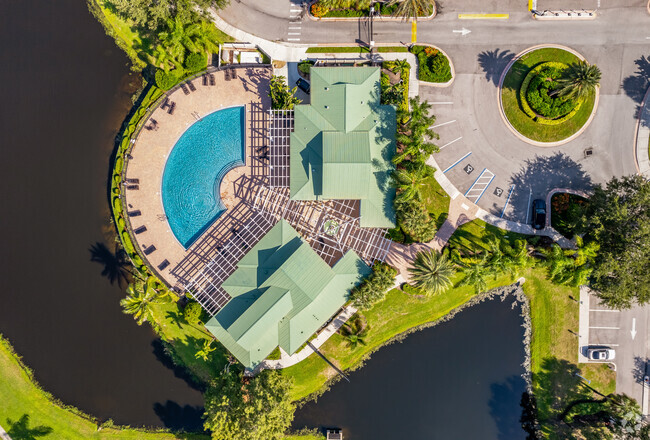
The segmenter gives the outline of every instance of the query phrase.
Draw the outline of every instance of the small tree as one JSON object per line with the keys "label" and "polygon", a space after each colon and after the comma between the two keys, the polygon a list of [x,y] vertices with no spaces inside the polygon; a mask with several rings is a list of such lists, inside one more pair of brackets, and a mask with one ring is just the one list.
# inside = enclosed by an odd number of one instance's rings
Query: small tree
{"label": "small tree", "polygon": [[455,274],[454,265],[445,255],[433,250],[421,251],[417,254],[412,267],[408,268],[415,286],[419,288],[428,294],[436,294],[444,292],[452,286],[451,277]]}
{"label": "small tree", "polygon": [[359,314],[355,314],[340,328],[339,332],[347,341],[347,346],[354,350],[359,344],[366,345],[365,338],[367,335],[369,328],[364,318]]}
{"label": "small tree", "polygon": [[216,347],[212,347],[212,344],[213,340],[211,339],[209,340],[205,340],[201,349],[198,350],[195,354],[195,358],[199,359],[199,358],[203,360],[203,361],[207,361],[209,357],[210,353],[211,353],[216,350]]}
{"label": "small tree", "polygon": [[397,274],[397,270],[388,264],[382,263],[376,263],[373,267],[373,273],[368,276],[360,285],[352,289],[350,297],[355,307],[361,310],[366,310],[370,308],[376,303],[384,299],[386,292],[393,286],[395,277]]}
{"label": "small tree", "polygon": [[169,292],[160,284],[158,280],[153,277],[149,277],[146,281],[136,280],[127,287],[127,297],[121,300],[120,304],[123,308],[123,313],[133,315],[138,325],[153,319],[153,310],[152,305],[157,304],[164,303],[169,301]]}
{"label": "small tree", "polygon": [[203,311],[201,306],[198,302],[194,301],[189,301],[185,306],[183,311],[183,315],[186,321],[192,324],[198,324],[201,319],[201,316]]}
{"label": "small tree", "polygon": [[271,77],[270,84],[270,90],[269,95],[271,98],[273,109],[293,109],[295,105],[302,101],[295,96],[297,86],[290,90],[285,81],[285,76],[274,76]]}

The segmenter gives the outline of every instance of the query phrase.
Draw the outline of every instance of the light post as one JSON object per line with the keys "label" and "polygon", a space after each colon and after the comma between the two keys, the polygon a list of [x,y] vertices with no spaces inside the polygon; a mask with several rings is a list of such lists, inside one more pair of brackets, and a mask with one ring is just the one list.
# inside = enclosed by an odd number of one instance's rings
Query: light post
{"label": "light post", "polygon": [[370,52],[372,52],[374,46],[373,31],[373,23],[374,9],[374,5],[375,4],[371,3],[369,11],[369,22],[370,42],[369,44]]}

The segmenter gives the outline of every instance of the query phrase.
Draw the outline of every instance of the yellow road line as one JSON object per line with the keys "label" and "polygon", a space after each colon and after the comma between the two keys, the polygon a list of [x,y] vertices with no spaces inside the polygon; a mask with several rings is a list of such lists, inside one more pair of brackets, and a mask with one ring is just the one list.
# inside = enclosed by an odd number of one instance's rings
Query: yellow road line
{"label": "yellow road line", "polygon": [[470,14],[464,13],[466,14],[458,14],[458,18],[461,19],[509,19],[509,14],[494,14],[472,13],[468,13]]}
{"label": "yellow road line", "polygon": [[415,43],[417,38],[417,22],[415,21],[412,22],[411,31],[411,43]]}

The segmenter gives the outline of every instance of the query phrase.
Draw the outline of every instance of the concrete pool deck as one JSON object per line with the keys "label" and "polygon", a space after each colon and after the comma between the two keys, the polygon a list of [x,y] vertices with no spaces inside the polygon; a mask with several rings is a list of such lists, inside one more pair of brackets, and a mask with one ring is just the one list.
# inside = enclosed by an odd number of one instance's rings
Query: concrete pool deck
{"label": "concrete pool deck", "polygon": [[[265,126],[271,99],[267,96],[272,69],[264,67],[240,67],[235,69],[238,77],[229,81],[224,78],[224,71],[214,71],[215,85],[202,85],[201,77],[191,80],[196,90],[186,95],[181,88],[170,91],[167,96],[176,106],[172,115],[159,106],[151,113],[145,126],[155,119],[158,128],[151,130],[142,129],[134,140],[125,174],[126,179],[138,179],[138,189],[127,189],[128,184],[124,183],[123,198],[127,212],[141,211],[141,215],[128,217],[133,231],[144,226],[147,230],[131,236],[142,255],[149,246],[155,246],[154,251],[145,256],[149,264],[172,287],[178,282],[172,271],[193,249],[200,239],[196,241],[186,250],[173,234],[165,214],[161,193],[163,175],[168,156],[182,134],[201,117],[218,110],[235,106],[245,106],[245,149],[246,165],[232,169],[223,179],[220,190],[221,198],[229,211],[239,202],[237,183],[244,176],[260,175],[260,163],[252,158],[258,154],[254,149],[259,148],[261,136],[266,136],[260,128]],[[206,233],[212,229],[217,221],[207,228]],[[166,259],[165,269],[160,269]]]}

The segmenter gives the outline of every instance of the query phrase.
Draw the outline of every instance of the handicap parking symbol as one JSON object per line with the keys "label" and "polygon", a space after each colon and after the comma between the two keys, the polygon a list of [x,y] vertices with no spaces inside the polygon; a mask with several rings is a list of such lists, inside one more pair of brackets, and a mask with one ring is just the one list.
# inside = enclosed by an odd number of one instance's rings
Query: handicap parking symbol
{"label": "handicap parking symbol", "polygon": [[472,173],[474,170],[473,166],[469,164],[467,164],[464,168],[464,170],[468,175]]}
{"label": "handicap parking symbol", "polygon": [[503,189],[496,187],[494,191],[494,195],[498,196],[496,197],[501,197],[501,196],[503,193]]}

